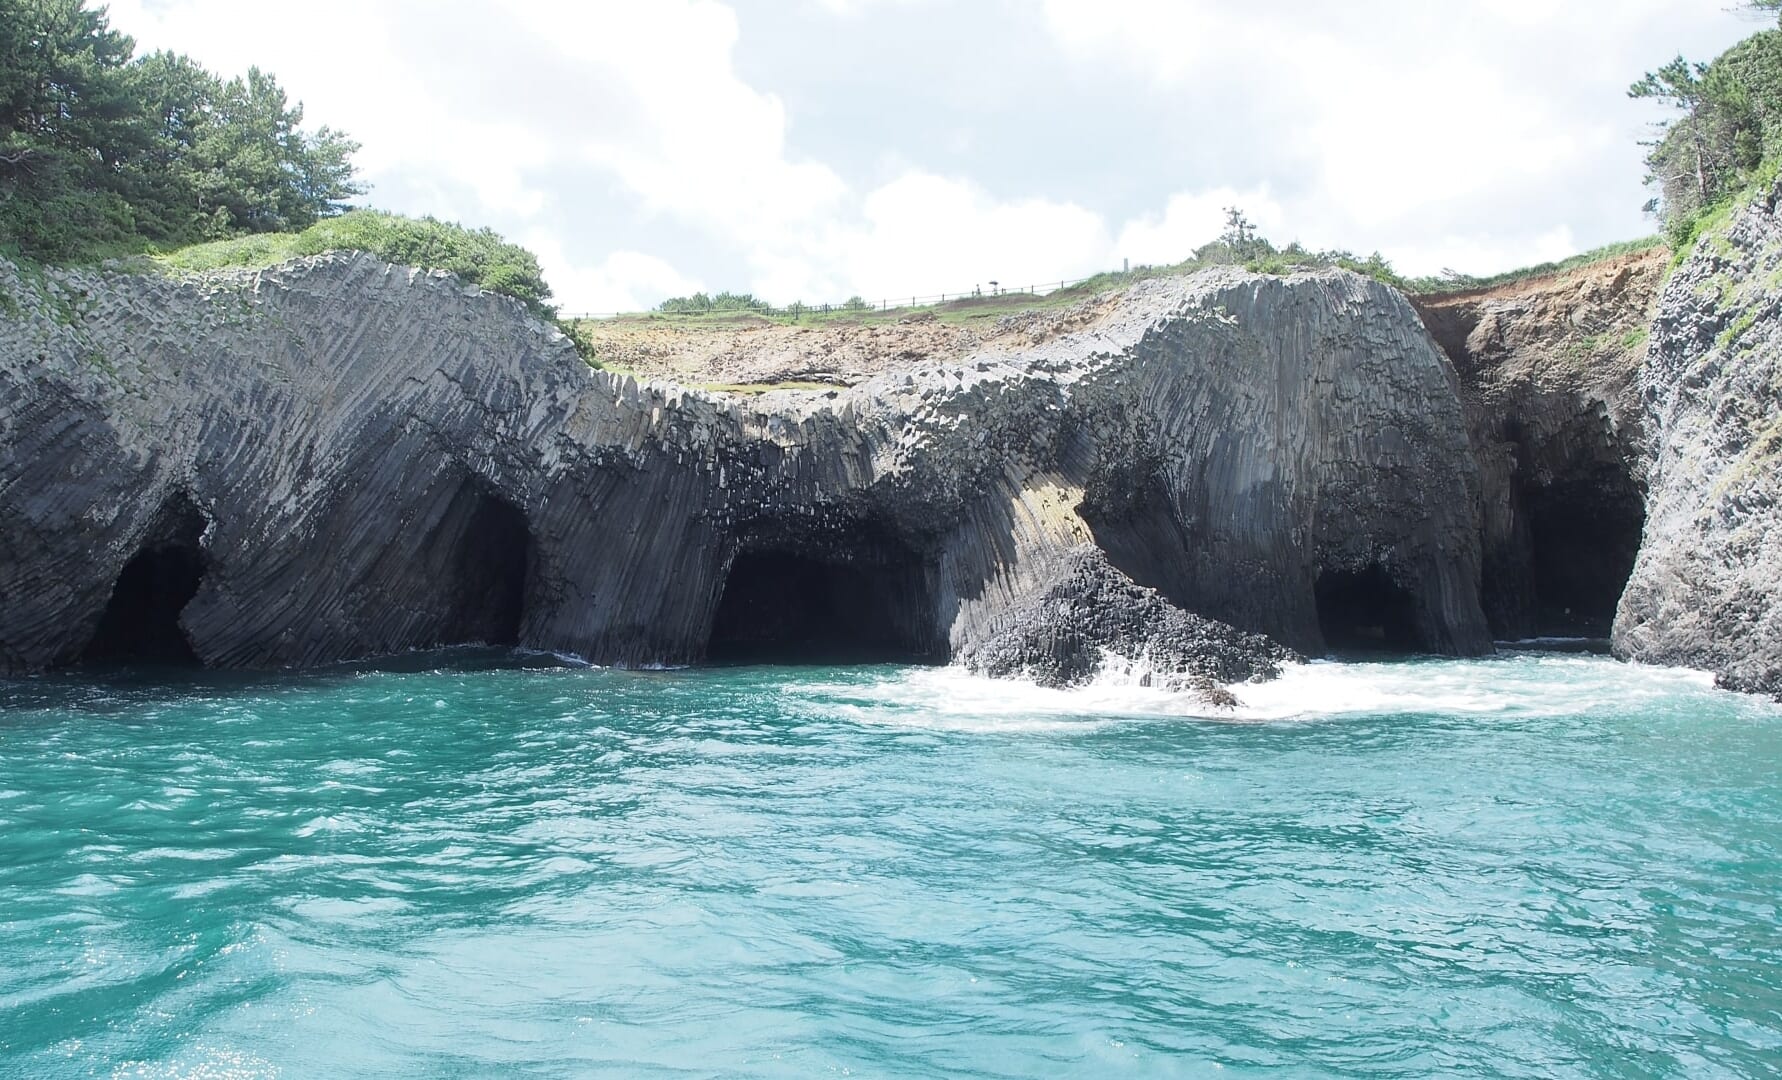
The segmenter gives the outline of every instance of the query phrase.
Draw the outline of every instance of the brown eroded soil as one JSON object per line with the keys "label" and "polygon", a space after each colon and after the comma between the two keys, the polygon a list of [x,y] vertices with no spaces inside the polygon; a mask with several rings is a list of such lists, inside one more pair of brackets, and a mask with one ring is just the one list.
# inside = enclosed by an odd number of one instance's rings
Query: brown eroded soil
{"label": "brown eroded soil", "polygon": [[798,323],[744,315],[725,317],[633,316],[583,321],[601,366],[645,379],[667,380],[712,389],[745,392],[789,386],[852,385],[886,371],[946,365],[983,350],[1035,344],[1093,323],[1115,307],[1117,292],[1052,303],[1041,297],[1001,297],[908,313],[814,316]]}
{"label": "brown eroded soil", "polygon": [[[644,379],[666,380],[716,390],[751,392],[779,387],[848,386],[887,371],[955,364],[978,352],[1036,344],[1097,322],[1120,302],[1117,290],[1090,295],[984,297],[916,310],[806,316],[798,321],[745,314],[688,316],[650,314],[583,321],[601,366]],[[1410,298],[1432,334],[1476,393],[1509,383],[1575,387],[1594,383],[1617,409],[1632,405],[1623,396],[1645,347],[1645,326],[1669,254],[1660,247],[1560,272],[1487,287]]]}
{"label": "brown eroded soil", "polygon": [[1433,336],[1470,383],[1483,389],[1517,380],[1549,387],[1599,386],[1609,404],[1628,408],[1634,404],[1622,399],[1644,354],[1651,310],[1669,258],[1666,248],[1657,247],[1549,275],[1447,294],[1411,298]]}

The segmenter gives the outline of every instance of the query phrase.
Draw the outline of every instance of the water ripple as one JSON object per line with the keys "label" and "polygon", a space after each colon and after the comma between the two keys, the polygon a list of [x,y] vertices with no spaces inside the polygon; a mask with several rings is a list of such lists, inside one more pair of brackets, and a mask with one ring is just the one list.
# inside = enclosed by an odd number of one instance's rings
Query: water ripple
{"label": "water ripple", "polygon": [[132,673],[0,683],[0,1075],[252,1077],[333,1075],[948,1076],[1287,1074],[1329,1076],[1767,1076],[1782,1059],[1782,709],[1717,691],[1695,673],[1624,667],[1600,658],[1527,655],[1491,661],[1303,666],[1269,686],[1241,686],[1235,712],[1135,686],[1063,692],[974,680],[952,669],[769,669],[636,673],[413,659],[401,670],[164,682]]}

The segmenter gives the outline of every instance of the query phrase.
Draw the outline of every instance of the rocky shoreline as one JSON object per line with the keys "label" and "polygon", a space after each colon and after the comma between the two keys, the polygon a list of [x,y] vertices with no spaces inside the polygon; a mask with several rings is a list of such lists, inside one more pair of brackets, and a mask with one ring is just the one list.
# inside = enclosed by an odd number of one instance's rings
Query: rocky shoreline
{"label": "rocky shoreline", "polygon": [[[108,272],[32,271],[0,262],[0,675],[21,675],[85,661],[176,657],[214,667],[299,667],[467,641],[520,645],[621,665],[698,663],[713,657],[791,658],[820,645],[851,657],[964,662],[988,673],[1073,682],[1105,651],[1210,688],[1334,646],[1480,656],[1498,639],[1554,629],[1557,614],[1613,630],[1620,655],[1708,667],[1739,688],[1777,691],[1782,638],[1773,591],[1774,471],[1750,467],[1771,438],[1761,408],[1706,431],[1697,420],[1725,383],[1776,411],[1774,315],[1759,289],[1706,291],[1711,280],[1759,280],[1782,249],[1769,209],[1742,214],[1728,253],[1689,262],[1666,283],[1648,346],[1624,327],[1661,276],[1642,263],[1560,305],[1474,298],[1412,304],[1390,287],[1340,270],[1272,277],[1228,269],[1142,284],[1048,323],[1046,332],[973,341],[970,353],[879,370],[852,387],[738,396],[592,370],[516,301],[351,253],[180,280]],[[1586,327],[1597,352],[1553,364],[1554,326]],[[1674,610],[1706,581],[1715,591],[1692,622]],[[1746,352],[1716,343],[1735,324]]]}

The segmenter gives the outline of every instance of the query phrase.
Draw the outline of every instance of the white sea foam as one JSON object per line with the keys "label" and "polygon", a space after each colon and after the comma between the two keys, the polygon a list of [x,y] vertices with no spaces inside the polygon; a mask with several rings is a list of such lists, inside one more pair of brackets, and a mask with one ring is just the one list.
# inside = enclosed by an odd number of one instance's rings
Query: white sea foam
{"label": "white sea foam", "polygon": [[1193,691],[1176,692],[1145,683],[1143,664],[1110,664],[1094,683],[1073,689],[1048,689],[1029,682],[981,678],[957,667],[904,670],[869,683],[793,683],[782,688],[788,696],[817,699],[825,713],[844,715],[858,722],[950,730],[999,731],[1081,731],[1116,722],[1170,717],[1232,722],[1274,722],[1362,715],[1438,713],[1488,718],[1579,713],[1617,703],[1695,695],[1718,697],[1711,675],[1691,670],[1624,664],[1602,656],[1521,653],[1480,660],[1428,660],[1368,663],[1318,661],[1286,667],[1277,680],[1228,686],[1238,701],[1236,708],[1213,706]]}
{"label": "white sea foam", "polygon": [[513,654],[523,661],[549,661],[567,668],[578,669],[591,669],[599,667],[581,656],[572,652],[544,649],[530,649],[522,647],[513,650]]}
{"label": "white sea foam", "polygon": [[1716,695],[1711,674],[1684,669],[1625,664],[1606,657],[1580,654],[1514,653],[1486,659],[1350,663],[1319,661],[1288,667],[1277,681],[1231,687],[1242,703],[1236,714],[1243,719],[1268,720],[1390,713],[1442,713],[1484,717],[1571,714],[1592,710],[1615,702],[1693,694]]}
{"label": "white sea foam", "polygon": [[846,716],[859,722],[951,730],[1008,731],[1084,730],[1121,719],[1170,716],[1217,715],[1222,711],[1206,705],[1197,695],[1122,683],[1097,683],[1074,689],[1049,689],[1026,681],[982,678],[959,667],[911,669],[868,683],[791,683],[782,690],[792,696],[819,699],[821,713]]}

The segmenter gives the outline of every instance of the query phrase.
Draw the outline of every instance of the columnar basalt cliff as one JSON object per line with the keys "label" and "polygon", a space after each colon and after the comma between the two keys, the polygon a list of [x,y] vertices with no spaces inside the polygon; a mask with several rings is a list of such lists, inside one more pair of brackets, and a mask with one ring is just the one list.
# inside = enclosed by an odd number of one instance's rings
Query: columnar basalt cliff
{"label": "columnar basalt cliff", "polygon": [[217,667],[307,665],[462,641],[512,643],[616,663],[683,663],[821,641],[862,655],[944,660],[1004,631],[1020,603],[1057,584],[1094,544],[1121,573],[1184,609],[1305,651],[1370,640],[1459,655],[1491,649],[1480,603],[1479,481],[1453,371],[1398,292],[1340,270],[1273,279],[1232,270],[1142,285],[1046,341],[990,344],[958,363],[880,374],[848,390],[731,397],[593,371],[515,303],[450,279],[343,254],[184,281],[99,272],[36,274],[0,266],[0,669],[16,675],[82,660],[142,657],[144,626],[169,650]]}
{"label": "columnar basalt cliff", "polygon": [[1782,220],[1778,219],[1782,185],[1737,212],[1724,230],[1705,237],[1665,283],[1653,324],[1650,353],[1639,382],[1652,444],[1645,538],[1615,622],[1615,652],[1631,659],[1712,669],[1726,686],[1782,695]]}

